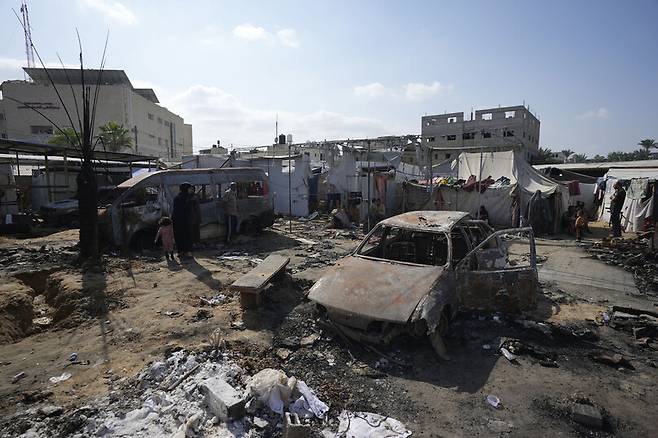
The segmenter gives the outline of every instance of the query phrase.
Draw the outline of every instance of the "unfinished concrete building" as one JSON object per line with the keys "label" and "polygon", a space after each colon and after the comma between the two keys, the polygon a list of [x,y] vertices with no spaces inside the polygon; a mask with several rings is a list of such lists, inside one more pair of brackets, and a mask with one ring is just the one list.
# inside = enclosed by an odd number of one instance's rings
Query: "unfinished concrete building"
{"label": "unfinished concrete building", "polygon": [[522,151],[527,159],[536,154],[539,144],[540,122],[524,105],[516,106],[482,109],[470,114],[470,118],[465,120],[463,112],[459,112],[422,116],[421,121],[422,145],[418,158],[425,164],[429,161],[436,162],[458,157],[459,152],[482,148],[489,150],[517,149]]}

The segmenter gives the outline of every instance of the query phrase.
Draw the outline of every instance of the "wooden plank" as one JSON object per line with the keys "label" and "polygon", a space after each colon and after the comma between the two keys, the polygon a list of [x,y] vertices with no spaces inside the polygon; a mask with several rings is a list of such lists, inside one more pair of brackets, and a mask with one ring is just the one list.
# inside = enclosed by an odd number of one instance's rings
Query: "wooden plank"
{"label": "wooden plank", "polygon": [[274,276],[286,267],[289,262],[289,258],[273,254],[270,255],[257,266],[234,282],[230,288],[235,291],[251,293],[259,293],[270,281]]}

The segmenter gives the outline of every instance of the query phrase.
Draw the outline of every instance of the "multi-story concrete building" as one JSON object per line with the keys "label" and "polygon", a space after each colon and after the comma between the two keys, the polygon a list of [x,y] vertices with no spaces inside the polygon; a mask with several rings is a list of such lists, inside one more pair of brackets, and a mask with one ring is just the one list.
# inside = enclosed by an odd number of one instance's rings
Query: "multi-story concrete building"
{"label": "multi-story concrete building", "polygon": [[[84,75],[85,84],[89,86],[93,97],[96,85],[100,81],[95,121],[95,132],[99,133],[99,127],[111,121],[117,122],[130,130],[133,140],[132,153],[155,156],[170,160],[179,160],[183,154],[192,154],[192,126],[184,122],[183,118],[162,107],[153,89],[134,88],[123,70],[85,70]],[[79,69],[59,69],[23,68],[33,81],[11,80],[0,84],[2,95],[0,102],[0,137],[18,140],[46,143],[56,130],[52,123],[34,110],[41,112],[60,127],[77,127],[76,101],[81,115],[82,111],[81,94],[82,75]],[[56,89],[64,103],[63,107],[56,93]],[[67,116],[64,105],[68,111],[73,122]]]}
{"label": "multi-story concrete building", "polygon": [[527,158],[535,155],[538,149],[540,130],[540,122],[524,105],[507,107],[478,110],[466,121],[462,112],[423,116],[421,120],[422,146],[419,154],[420,160],[431,158],[435,162],[456,157],[461,151],[483,148],[489,150],[517,148],[525,152]]}

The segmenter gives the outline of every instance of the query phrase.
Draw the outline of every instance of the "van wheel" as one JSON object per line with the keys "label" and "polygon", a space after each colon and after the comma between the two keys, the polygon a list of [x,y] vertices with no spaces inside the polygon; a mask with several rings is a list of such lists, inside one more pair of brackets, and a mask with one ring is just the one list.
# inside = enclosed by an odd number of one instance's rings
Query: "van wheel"
{"label": "van wheel", "polygon": [[435,351],[439,357],[443,360],[450,360],[450,356],[448,354],[447,348],[443,339],[448,327],[448,319],[444,311],[441,316],[439,323],[433,332],[429,334],[429,339],[432,346]]}

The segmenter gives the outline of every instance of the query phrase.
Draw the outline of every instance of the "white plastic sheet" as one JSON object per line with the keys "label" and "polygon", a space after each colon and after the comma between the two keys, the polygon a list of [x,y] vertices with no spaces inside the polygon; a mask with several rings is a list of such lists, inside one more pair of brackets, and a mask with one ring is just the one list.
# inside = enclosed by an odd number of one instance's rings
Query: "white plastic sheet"
{"label": "white plastic sheet", "polygon": [[343,411],[339,416],[339,424],[338,431],[332,431],[327,429],[322,432],[325,438],[335,437],[350,438],[407,438],[413,434],[398,420],[373,413]]}

